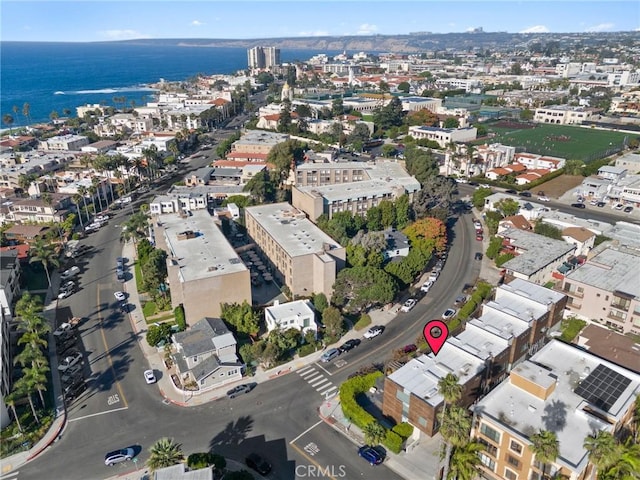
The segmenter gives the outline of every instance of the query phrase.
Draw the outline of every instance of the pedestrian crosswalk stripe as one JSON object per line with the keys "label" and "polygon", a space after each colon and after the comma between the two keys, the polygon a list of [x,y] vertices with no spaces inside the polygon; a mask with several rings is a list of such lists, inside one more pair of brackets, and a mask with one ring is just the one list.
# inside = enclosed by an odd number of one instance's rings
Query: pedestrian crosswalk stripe
{"label": "pedestrian crosswalk stripe", "polygon": [[323,385],[322,384],[316,385],[314,385],[314,387],[319,387],[315,390],[319,392],[324,389],[325,389],[333,384],[329,383]]}
{"label": "pedestrian crosswalk stripe", "polygon": [[332,385],[327,385],[331,387],[323,391],[321,391],[327,387],[328,386],[324,386],[319,389],[316,390],[322,395],[326,395],[334,391],[338,388]]}
{"label": "pedestrian crosswalk stripe", "polygon": [[311,366],[308,366],[304,368],[297,371],[301,376],[303,373],[315,370],[315,368]]}
{"label": "pedestrian crosswalk stripe", "polygon": [[315,368],[302,374],[299,375],[303,378],[308,378],[311,376],[318,374],[320,374],[320,372],[318,372]]}
{"label": "pedestrian crosswalk stripe", "polygon": [[316,374],[305,378],[303,379],[309,383],[310,383],[320,378],[324,378],[324,374],[323,376],[320,372],[316,372]]}
{"label": "pedestrian crosswalk stripe", "polygon": [[330,382],[325,378],[323,377],[324,378],[317,380],[319,381],[313,382],[314,383],[309,382],[311,386],[315,388],[316,387],[324,383]]}

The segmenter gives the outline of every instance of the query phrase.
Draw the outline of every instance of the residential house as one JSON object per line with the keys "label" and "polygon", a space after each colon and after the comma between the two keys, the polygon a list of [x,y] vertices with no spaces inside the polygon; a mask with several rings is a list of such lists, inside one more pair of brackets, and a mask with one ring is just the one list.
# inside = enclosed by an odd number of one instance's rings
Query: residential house
{"label": "residential house", "polygon": [[401,232],[396,230],[393,227],[382,231],[386,242],[386,247],[383,252],[383,256],[385,260],[400,257],[405,257],[409,255],[410,247],[409,241],[407,236]]}
{"label": "residential house", "polygon": [[284,331],[293,328],[301,332],[302,336],[306,335],[308,332],[312,332],[316,337],[318,329],[315,319],[315,311],[312,304],[309,300],[297,300],[280,304],[277,299],[272,306],[266,307],[264,312],[267,331],[278,330]]}
{"label": "residential house", "polygon": [[197,186],[208,185],[211,179],[211,175],[214,168],[207,166],[196,170],[190,173],[184,177],[185,185],[188,187]]}
{"label": "residential house", "polygon": [[627,169],[629,173],[633,173],[636,174],[640,173],[640,153],[627,152],[621,156],[616,158],[615,162],[615,166]]}
{"label": "residential house", "polygon": [[168,194],[156,196],[149,204],[149,214],[154,215],[176,213],[180,213],[188,216],[188,212],[207,209],[209,204],[209,200],[207,196],[203,194],[187,193],[189,194],[166,193]]}
{"label": "residential house", "polygon": [[527,231],[531,231],[533,228],[531,224],[523,215],[514,215],[503,218],[499,221],[497,233],[499,235],[506,230],[511,229],[518,229]]}
{"label": "residential house", "polygon": [[621,366],[640,375],[640,353],[637,342],[631,337],[612,330],[601,325],[591,323],[581,330],[574,342],[578,346],[597,356]]}
{"label": "residential house", "polygon": [[[543,475],[560,476],[573,480],[591,478],[595,473],[589,461],[589,454],[583,445],[586,438],[598,431],[616,432],[630,420],[635,398],[640,392],[640,375],[564,342],[553,340],[537,353],[511,370],[510,377],[474,405],[473,439],[481,443],[485,448],[480,454],[482,465],[482,476],[491,479],[542,479]],[[551,431],[557,436],[559,448],[557,457],[547,465],[536,458],[531,438],[533,434],[542,430]]]}
{"label": "residential house", "polygon": [[15,243],[25,243],[30,244],[38,238],[41,238],[49,229],[49,227],[40,225],[14,225],[4,232],[7,241]]}
{"label": "residential house", "polygon": [[187,323],[191,324],[195,319],[220,316],[222,303],[252,303],[250,273],[213,219],[206,210],[194,210],[187,217],[176,214],[170,214],[159,217],[153,221],[154,237],[157,246],[167,252],[167,268],[173,307],[183,304],[185,311]]}
{"label": "residential house", "polygon": [[594,249],[586,262],[567,274],[556,287],[569,296],[567,308],[579,316],[602,324],[616,331],[627,333],[640,334],[640,282],[638,282],[638,273],[640,269],[640,253],[636,249],[617,247],[601,244],[598,248]]}
{"label": "residential house", "polygon": [[505,166],[512,163],[515,155],[515,147],[499,144],[484,144],[476,147],[475,156],[482,161],[485,171],[493,168]]}
{"label": "residential house", "polygon": [[1,203],[8,208],[2,217],[2,223],[48,223],[52,222],[57,223],[63,222],[71,212],[71,196],[59,193],[47,193],[48,197],[32,198],[26,198],[14,197],[5,200]]}
{"label": "residential house", "polygon": [[106,153],[110,150],[114,150],[117,147],[118,143],[114,141],[106,140],[100,140],[100,141],[89,144],[85,146],[81,147],[81,151],[86,153],[97,154],[102,154]]}
{"label": "residential house", "polygon": [[544,170],[555,171],[564,167],[566,160],[567,159],[523,152],[514,154],[514,162],[525,166],[527,170],[536,170],[540,169]]}
{"label": "residential house", "polygon": [[513,277],[528,280],[535,283],[542,284],[551,280],[552,274],[575,254],[576,247],[562,240],[556,240],[531,232],[518,229],[511,229],[501,232],[499,236],[503,238],[503,246],[502,253],[511,253],[517,256],[501,265],[505,272],[505,281]]}
{"label": "residential house", "polygon": [[225,324],[221,319],[205,317],[197,322],[185,331],[176,333],[171,337],[177,351],[172,355],[183,386],[193,382],[197,383],[199,392],[201,393],[241,379],[244,367],[237,354],[237,341]]}
{"label": "residential house", "polygon": [[576,249],[574,254],[577,256],[586,256],[594,246],[596,235],[595,233],[583,227],[566,227],[562,232],[562,237],[564,241],[570,244],[575,245]]}
{"label": "residential house", "polygon": [[276,203],[245,208],[245,222],[248,234],[269,260],[275,271],[275,275],[281,283],[287,286],[293,295],[309,296],[315,293],[323,293],[330,299],[337,274],[344,266],[346,258],[345,249],[306,218],[306,214],[287,203]]}
{"label": "residential house", "polygon": [[598,168],[597,176],[602,179],[615,183],[621,180],[626,176],[628,172],[625,167],[613,166],[605,165]]}
{"label": "residential house", "polygon": [[170,466],[154,470],[152,478],[146,477],[150,480],[214,480],[214,469],[210,467],[208,468],[203,468],[191,469],[183,462]]}

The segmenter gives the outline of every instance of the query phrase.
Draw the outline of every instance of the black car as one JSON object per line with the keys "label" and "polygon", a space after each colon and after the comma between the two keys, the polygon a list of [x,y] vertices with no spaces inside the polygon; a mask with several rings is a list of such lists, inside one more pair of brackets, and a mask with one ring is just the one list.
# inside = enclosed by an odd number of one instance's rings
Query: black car
{"label": "black car", "polygon": [[471,181],[467,183],[469,184],[467,185],[472,186],[479,186],[479,184],[477,182]]}
{"label": "black car", "polygon": [[573,203],[572,202],[571,207],[582,209],[585,209],[586,207],[584,203]]}
{"label": "black car", "polygon": [[511,194],[517,195],[515,194],[519,193],[517,191],[512,189],[508,189],[507,191],[506,189],[504,193]]}
{"label": "black car", "polygon": [[67,337],[62,341],[57,343],[56,349],[58,356],[64,356],[65,353],[76,345],[76,339],[75,335]]}
{"label": "black car", "polygon": [[361,339],[352,339],[347,341],[338,349],[342,352],[346,352],[356,347],[361,343]]}
{"label": "black car", "polygon": [[633,211],[633,207],[632,206],[628,206],[623,209],[623,212],[628,213],[632,212]]}
{"label": "black car", "polygon": [[597,207],[601,208],[605,206],[607,204],[604,202],[597,202],[596,204],[596,208]]}
{"label": "black car", "polygon": [[251,384],[240,384],[242,385],[238,385],[227,392],[227,396],[232,399],[240,395],[248,393],[254,388]]}
{"label": "black car", "polygon": [[531,192],[527,191],[524,191],[519,193],[519,196],[530,198],[532,197],[532,196]]}
{"label": "black car", "polygon": [[475,255],[475,260],[482,260],[483,256],[483,254],[479,252],[476,252]]}
{"label": "black car", "polygon": [[256,453],[251,453],[245,458],[245,462],[247,466],[262,475],[266,475],[270,472],[272,468],[270,463],[265,459]]}

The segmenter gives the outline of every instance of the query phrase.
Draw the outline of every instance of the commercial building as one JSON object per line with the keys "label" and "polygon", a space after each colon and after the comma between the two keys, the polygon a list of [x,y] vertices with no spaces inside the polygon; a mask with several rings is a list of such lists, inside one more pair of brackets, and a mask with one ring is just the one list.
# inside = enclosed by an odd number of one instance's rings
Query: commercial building
{"label": "commercial building", "polygon": [[580,124],[592,118],[592,110],[582,107],[574,107],[563,105],[554,105],[543,108],[536,108],[534,116],[534,122],[543,123],[568,125],[566,124]]}
{"label": "commercial building", "polygon": [[157,246],[167,252],[167,265],[169,284],[173,306],[184,305],[187,323],[192,323],[204,317],[220,317],[222,303],[252,303],[250,273],[226,238],[207,211],[197,210],[186,216],[176,214],[166,215],[154,219],[153,227]]}
{"label": "commercial building", "polygon": [[54,150],[61,151],[80,151],[81,148],[89,144],[89,139],[84,136],[68,134],[69,135],[55,136],[39,142],[39,149],[50,151]]}
{"label": "commercial building", "polygon": [[[640,392],[640,375],[566,343],[554,339],[537,353],[511,370],[509,378],[473,406],[474,418],[472,436],[485,447],[480,454],[483,466],[482,477],[497,480],[537,479],[559,476],[572,480],[588,478],[594,473],[589,463],[588,453],[583,446],[585,439],[597,431],[615,432],[630,419],[635,399]],[[551,431],[557,436],[560,454],[547,466],[538,460],[533,452],[532,435],[541,430]]]}
{"label": "commercial building", "polygon": [[330,299],[338,270],[344,267],[346,256],[345,249],[311,222],[303,212],[286,203],[276,203],[245,208],[245,221],[248,234],[262,251],[276,270],[275,276],[282,284],[286,285],[294,296],[309,296],[315,293],[323,293]]}
{"label": "commercial building", "polygon": [[614,330],[624,333],[640,334],[640,285],[638,274],[640,270],[640,252],[635,249],[602,245],[592,251],[592,256],[582,265],[567,274],[557,287],[570,298],[566,307],[579,316],[602,324]]}
{"label": "commercial building", "polygon": [[425,126],[411,126],[409,129],[408,134],[417,140],[423,139],[437,142],[440,147],[444,148],[450,143],[471,141],[476,139],[477,133],[477,129],[474,127],[460,128],[456,129]]}
{"label": "commercial building", "polygon": [[295,207],[301,209],[314,221],[324,213],[331,219],[334,213],[341,211],[349,211],[355,215],[365,215],[368,209],[379,204],[383,200],[393,201],[406,193],[412,202],[415,193],[421,189],[420,183],[414,177],[409,175],[399,163],[390,161],[382,161],[373,163],[356,162],[310,163],[299,165],[296,169],[296,185],[292,189],[292,202]]}
{"label": "commercial building", "polygon": [[251,130],[245,134],[238,140],[232,144],[232,149],[226,158],[233,158],[234,154],[260,154],[264,155],[257,158],[253,161],[264,161],[274,146],[280,143],[284,142],[290,138],[288,134],[284,134],[254,130]]}

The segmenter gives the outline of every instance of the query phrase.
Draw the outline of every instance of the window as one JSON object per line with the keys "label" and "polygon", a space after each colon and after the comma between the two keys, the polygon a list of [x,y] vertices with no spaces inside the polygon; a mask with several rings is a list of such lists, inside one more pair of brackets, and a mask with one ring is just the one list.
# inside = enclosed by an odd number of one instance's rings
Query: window
{"label": "window", "polygon": [[483,423],[480,428],[481,433],[495,442],[498,443],[500,442],[500,433],[496,430]]}
{"label": "window", "polygon": [[490,443],[482,437],[478,437],[477,441],[484,446],[484,450],[489,454],[494,457],[497,457],[497,451],[498,451],[497,447]]}
{"label": "window", "polygon": [[506,457],[506,459],[507,463],[519,469],[521,464],[521,463],[518,459],[511,455],[507,454]]}
{"label": "window", "polygon": [[509,449],[513,452],[519,455],[521,455],[523,450],[523,446],[519,443],[513,440],[510,441]]}
{"label": "window", "polygon": [[509,480],[517,480],[518,476],[516,473],[507,468],[505,468],[505,470],[504,477]]}
{"label": "window", "polygon": [[495,471],[495,461],[485,454],[481,452],[479,455],[482,463],[489,469],[492,471]]}

